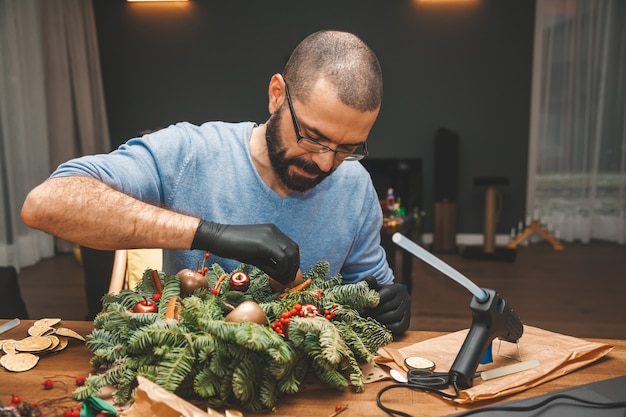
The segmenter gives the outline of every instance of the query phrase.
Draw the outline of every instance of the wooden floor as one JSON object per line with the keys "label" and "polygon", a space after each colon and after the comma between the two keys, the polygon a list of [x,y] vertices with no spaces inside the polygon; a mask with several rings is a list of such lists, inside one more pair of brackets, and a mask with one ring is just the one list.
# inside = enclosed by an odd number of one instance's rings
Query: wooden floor
{"label": "wooden floor", "polygon": [[[552,331],[579,337],[626,338],[626,246],[593,241],[589,245],[567,244],[564,251],[554,251],[551,246],[541,243],[518,247],[515,262],[485,261],[463,258],[457,254],[437,254],[437,256],[482,287],[496,290],[520,316],[524,323]],[[19,274],[20,287],[31,319],[54,316],[70,320],[84,320],[87,309],[84,293],[84,273],[72,255],[61,255],[24,269]],[[453,331],[470,327],[472,318],[469,306],[472,295],[457,283],[416,258],[413,262],[412,320],[411,329]]]}

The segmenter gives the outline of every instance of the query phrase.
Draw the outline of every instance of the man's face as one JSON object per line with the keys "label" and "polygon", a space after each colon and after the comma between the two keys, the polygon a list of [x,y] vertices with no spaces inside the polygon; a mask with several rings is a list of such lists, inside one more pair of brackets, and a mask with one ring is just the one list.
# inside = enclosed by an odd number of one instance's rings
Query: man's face
{"label": "man's face", "polygon": [[[270,84],[270,109],[272,115],[266,124],[266,141],[270,163],[276,174],[286,187],[294,191],[306,191],[316,186],[337,169],[346,153],[356,152],[360,144],[364,143],[375,121],[379,110],[362,112],[348,106],[340,101],[333,86],[322,78],[317,81],[308,95],[306,103],[296,100],[290,101],[287,87],[281,75],[275,75]],[[315,143],[315,149],[311,150],[311,143],[301,146],[297,141],[306,138]]]}
{"label": "man's face", "polygon": [[[286,101],[281,108],[272,115],[266,124],[266,139],[269,157],[270,162],[275,172],[286,187],[294,191],[305,191],[313,188],[332,173],[338,164],[334,165],[329,171],[325,172],[320,169],[317,164],[311,160],[306,158],[306,155],[287,157],[288,150],[294,146],[297,146],[295,134],[290,138],[285,139],[280,131],[281,122],[286,106]],[[305,175],[299,173],[294,167],[298,168],[306,173]]]}

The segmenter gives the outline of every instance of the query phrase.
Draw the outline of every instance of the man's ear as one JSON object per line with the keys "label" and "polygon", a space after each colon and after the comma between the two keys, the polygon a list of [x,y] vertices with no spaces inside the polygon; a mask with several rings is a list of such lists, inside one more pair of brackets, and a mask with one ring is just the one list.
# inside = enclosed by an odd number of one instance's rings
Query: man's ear
{"label": "man's ear", "polygon": [[285,83],[283,78],[281,74],[274,74],[271,79],[269,84],[268,93],[269,102],[268,105],[268,109],[270,114],[274,114],[280,108],[282,104],[285,99]]}

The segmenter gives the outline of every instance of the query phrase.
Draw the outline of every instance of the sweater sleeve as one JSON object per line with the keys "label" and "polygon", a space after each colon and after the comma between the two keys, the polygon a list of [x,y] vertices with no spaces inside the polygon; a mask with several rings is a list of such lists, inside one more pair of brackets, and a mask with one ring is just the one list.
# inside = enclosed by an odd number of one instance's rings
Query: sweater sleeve
{"label": "sweater sleeve", "polygon": [[165,199],[164,189],[171,189],[168,183],[176,181],[177,173],[184,169],[193,163],[194,142],[190,140],[186,124],[180,123],[147,135],[131,139],[112,152],[107,154],[89,155],[77,158],[62,164],[52,173],[51,177],[72,176],[89,176],[100,180],[117,190],[141,200],[155,204],[163,204]]}

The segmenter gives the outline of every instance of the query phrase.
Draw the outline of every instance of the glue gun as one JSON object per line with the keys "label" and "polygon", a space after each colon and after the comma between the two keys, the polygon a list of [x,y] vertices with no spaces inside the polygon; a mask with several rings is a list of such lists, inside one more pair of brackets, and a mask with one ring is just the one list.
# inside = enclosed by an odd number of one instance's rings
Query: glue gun
{"label": "glue gun", "polygon": [[470,308],[473,313],[472,325],[456,358],[450,369],[449,374],[452,381],[456,380],[458,388],[467,388],[472,387],[475,373],[480,361],[492,340],[496,337],[509,342],[516,343],[523,334],[523,325],[521,319],[498,293],[491,289],[482,289],[488,295],[485,300],[473,297],[470,304]]}
{"label": "glue gun", "polygon": [[469,290],[474,296],[470,304],[470,308],[473,312],[473,321],[468,334],[449,372],[450,381],[455,383],[460,388],[468,388],[472,386],[475,373],[481,359],[492,340],[497,337],[503,340],[516,343],[523,334],[523,324],[520,318],[496,291],[489,289],[482,289],[462,274],[401,234],[396,232],[392,237],[392,241],[403,248],[448,276]]}

